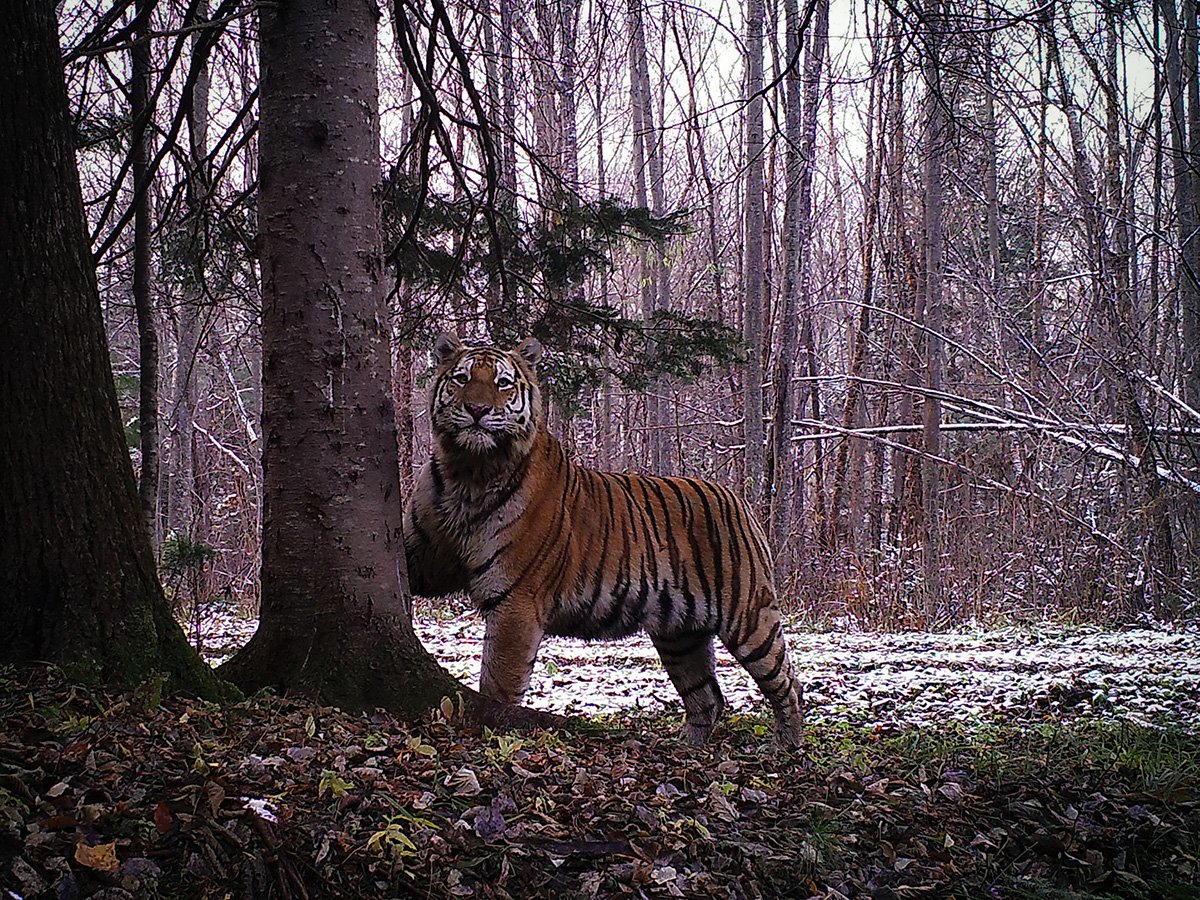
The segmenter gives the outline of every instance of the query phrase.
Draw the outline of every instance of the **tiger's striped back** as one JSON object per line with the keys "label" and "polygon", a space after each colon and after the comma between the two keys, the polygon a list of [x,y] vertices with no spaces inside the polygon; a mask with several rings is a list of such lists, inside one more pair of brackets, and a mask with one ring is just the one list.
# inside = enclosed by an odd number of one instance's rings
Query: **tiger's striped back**
{"label": "tiger's striped back", "polygon": [[492,348],[447,347],[430,395],[435,450],[420,477],[406,519],[406,542],[414,591],[430,594],[465,589],[487,620],[480,686],[486,696],[517,703],[526,690],[539,644],[545,634],[604,639],[645,631],[650,636],[687,711],[686,736],[699,743],[707,739],[722,710],[723,700],[715,678],[712,638],[718,635],[758,684],[775,711],[779,738],[790,746],[800,742],[802,723],[799,692],[789,663],[772,576],[771,555],[762,530],[746,506],[732,492],[704,480],[597,472],[574,464],[545,428],[529,343],[506,355]]}

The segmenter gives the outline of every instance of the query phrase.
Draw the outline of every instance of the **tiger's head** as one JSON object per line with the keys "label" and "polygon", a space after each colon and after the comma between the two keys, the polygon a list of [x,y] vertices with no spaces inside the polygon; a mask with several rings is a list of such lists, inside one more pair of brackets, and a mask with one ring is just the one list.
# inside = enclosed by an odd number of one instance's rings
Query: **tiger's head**
{"label": "tiger's head", "polygon": [[430,419],[435,436],[446,448],[476,456],[487,456],[498,450],[512,450],[531,443],[542,418],[542,398],[533,370],[543,355],[543,347],[535,338],[527,338],[511,351],[485,346],[466,346],[454,335],[443,333],[436,340],[433,352],[435,375],[430,395]]}

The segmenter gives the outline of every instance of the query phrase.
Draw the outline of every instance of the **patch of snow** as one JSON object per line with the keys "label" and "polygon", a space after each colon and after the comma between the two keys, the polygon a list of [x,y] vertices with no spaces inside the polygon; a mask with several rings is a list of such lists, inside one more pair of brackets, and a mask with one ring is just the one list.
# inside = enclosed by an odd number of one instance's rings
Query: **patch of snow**
{"label": "patch of snow", "polygon": [[256,798],[243,797],[244,808],[252,811],[258,816],[264,820],[273,823],[278,823],[277,814],[269,800]]}
{"label": "patch of snow", "polygon": [[[1105,631],[1094,627],[1009,628],[941,633],[811,632],[793,624],[787,636],[794,668],[803,687],[809,720],[881,727],[988,722],[996,719],[1051,720],[1059,716],[1099,716],[1141,724],[1181,727],[1200,734],[1200,633],[1147,628]],[[591,641],[547,636],[540,649],[525,702],[532,707],[567,714],[679,711],[679,701],[647,636],[639,635],[619,641]],[[414,624],[419,638],[450,673],[477,688],[484,627],[478,616],[466,611],[453,617],[418,616]],[[762,697],[748,675],[718,641],[716,674],[731,711],[762,706]],[[215,618],[204,644],[212,662],[227,658],[253,633],[254,621],[227,615]]]}

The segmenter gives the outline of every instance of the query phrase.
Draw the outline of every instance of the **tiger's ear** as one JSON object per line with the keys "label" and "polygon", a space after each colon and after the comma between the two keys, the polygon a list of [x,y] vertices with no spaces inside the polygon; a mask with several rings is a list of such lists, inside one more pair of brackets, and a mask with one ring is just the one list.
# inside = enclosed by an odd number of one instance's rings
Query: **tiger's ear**
{"label": "tiger's ear", "polygon": [[445,363],[458,352],[463,349],[463,345],[457,336],[447,332],[442,332],[435,340],[432,354],[435,365],[441,365]]}
{"label": "tiger's ear", "polygon": [[536,367],[542,358],[544,353],[544,348],[540,341],[533,337],[528,337],[521,342],[517,347],[515,351],[520,356],[532,367]]}

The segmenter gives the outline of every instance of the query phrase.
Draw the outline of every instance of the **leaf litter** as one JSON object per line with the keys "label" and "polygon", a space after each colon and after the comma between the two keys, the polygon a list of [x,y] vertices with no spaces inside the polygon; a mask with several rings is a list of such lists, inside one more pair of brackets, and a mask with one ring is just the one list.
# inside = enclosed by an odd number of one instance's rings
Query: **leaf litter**
{"label": "leaf litter", "polygon": [[[810,723],[804,753],[786,754],[769,742],[770,721],[730,660],[719,673],[733,710],[705,749],[680,742],[677,702],[647,645],[558,642],[543,649],[530,702],[539,708],[590,713],[562,731],[499,734],[455,720],[453,701],[422,723],[403,723],[381,712],[360,716],[269,694],[223,708],[178,696],[164,700],[73,685],[55,669],[0,670],[0,896],[30,897],[315,897],[1186,897],[1200,896],[1200,744],[1197,737],[1197,636],[1170,632],[1016,631],[968,635],[793,634],[792,647],[807,693]],[[477,664],[478,625],[466,618],[421,623],[424,639],[452,670],[466,678]]]}

